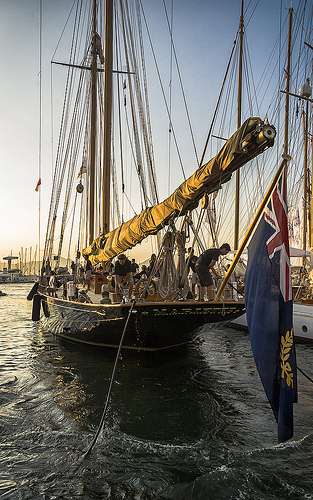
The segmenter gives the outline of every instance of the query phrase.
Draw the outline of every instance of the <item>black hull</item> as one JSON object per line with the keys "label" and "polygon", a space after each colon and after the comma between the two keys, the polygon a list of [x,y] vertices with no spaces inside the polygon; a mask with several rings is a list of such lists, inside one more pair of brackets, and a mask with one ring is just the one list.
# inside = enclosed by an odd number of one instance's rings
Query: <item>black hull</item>
{"label": "black hull", "polygon": [[[152,302],[136,303],[127,328],[123,345],[123,349],[150,351],[156,351],[178,347],[192,341],[198,334],[194,331],[205,324],[232,320],[245,313],[244,302],[203,302],[185,301],[183,302]],[[42,312],[41,313],[40,320],[44,328],[55,335],[70,341],[97,347],[118,347],[131,304],[118,304],[106,305],[72,302],[39,294]]]}

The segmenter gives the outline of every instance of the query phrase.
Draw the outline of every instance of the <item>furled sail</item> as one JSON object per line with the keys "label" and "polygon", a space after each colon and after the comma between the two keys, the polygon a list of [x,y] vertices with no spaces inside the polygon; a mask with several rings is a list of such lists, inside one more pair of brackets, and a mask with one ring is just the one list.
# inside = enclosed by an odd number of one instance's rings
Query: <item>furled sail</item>
{"label": "furled sail", "polygon": [[94,240],[82,253],[85,258],[89,258],[93,265],[108,261],[120,253],[135,246],[148,236],[156,233],[166,225],[175,217],[183,215],[197,207],[199,201],[203,196],[219,189],[222,184],[230,180],[232,173],[273,144],[276,133],[274,127],[266,124],[259,118],[255,117],[248,119],[231,137],[217,155],[207,163],[196,170],[193,175],[179,186],[171,196],[156,206],[150,207],[112,231]]}

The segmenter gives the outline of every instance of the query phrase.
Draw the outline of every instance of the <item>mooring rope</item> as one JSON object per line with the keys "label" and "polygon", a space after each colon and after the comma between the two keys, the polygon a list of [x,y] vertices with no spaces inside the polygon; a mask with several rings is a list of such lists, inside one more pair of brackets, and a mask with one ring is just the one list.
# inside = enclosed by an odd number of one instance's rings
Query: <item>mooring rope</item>
{"label": "mooring rope", "polygon": [[302,369],[301,370],[297,364],[297,368],[302,374],[303,375],[312,383],[313,383],[313,379],[308,376]]}
{"label": "mooring rope", "polygon": [[136,302],[135,299],[131,305],[125,325],[123,331],[117,353],[112,373],[107,396],[103,412],[98,428],[93,440],[89,446],[86,452],[82,455],[82,460],[87,457],[92,450],[95,444],[102,429],[109,403],[115,376],[118,362],[124,339],[127,326],[134,307]]}

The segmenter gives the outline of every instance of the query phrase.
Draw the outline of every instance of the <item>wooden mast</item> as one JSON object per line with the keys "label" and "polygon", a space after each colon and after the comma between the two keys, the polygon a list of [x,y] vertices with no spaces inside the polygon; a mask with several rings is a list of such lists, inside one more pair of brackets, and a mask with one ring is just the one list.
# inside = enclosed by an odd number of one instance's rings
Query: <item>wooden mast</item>
{"label": "wooden mast", "polygon": [[92,45],[91,77],[91,111],[90,122],[91,126],[90,133],[90,171],[89,202],[89,244],[91,244],[94,239],[94,222],[95,218],[94,214],[95,210],[95,165],[96,153],[97,133],[97,129],[96,125],[97,121],[97,62],[96,39],[96,20],[97,0],[93,0],[93,22]]}
{"label": "wooden mast", "polygon": [[[303,250],[306,251],[307,229],[308,204],[308,148],[307,144],[308,126],[308,101],[306,101],[305,107],[305,111],[303,114],[303,123],[304,145],[304,187],[303,194],[304,198],[303,209]],[[303,257],[303,264],[305,261],[305,257]]]}
{"label": "wooden mast", "polygon": [[[241,115],[242,87],[242,66],[243,44],[244,23],[243,12],[244,4],[244,0],[241,0],[241,11],[239,31],[240,36],[239,53],[238,81],[238,86],[237,109],[237,129],[239,129],[241,125]],[[239,170],[240,169],[236,170],[236,175],[235,179],[236,183],[235,192],[235,218],[234,241],[234,250],[238,249],[239,229],[239,208],[240,174]]]}
{"label": "wooden mast", "polygon": [[106,0],[105,13],[105,67],[104,90],[104,122],[103,126],[104,132],[103,159],[103,171],[102,194],[102,233],[105,234],[109,231],[110,224],[110,188],[111,166],[111,126],[112,104],[112,81],[113,59],[113,0]]}
{"label": "wooden mast", "polygon": [[289,17],[288,40],[287,58],[286,75],[286,88],[285,111],[285,120],[284,141],[284,154],[288,155],[289,127],[289,101],[290,85],[291,63],[291,43],[292,21],[293,10],[291,7],[289,10]]}
{"label": "wooden mast", "polygon": [[[283,169],[287,164],[287,160],[291,158],[288,155],[288,131],[289,109],[290,72],[291,70],[291,40],[292,18],[293,9],[289,8],[289,13],[288,48],[287,56],[286,79],[286,90],[285,113],[284,147],[283,159],[275,176],[258,210],[256,215],[238,249],[238,239],[236,240],[236,211],[235,216],[235,237],[234,248],[237,252],[227,272],[224,277],[215,297],[213,301],[217,301],[223,292],[226,285],[231,275],[232,274],[239,259],[261,215]],[[240,25],[243,32],[243,0],[242,1],[241,21]],[[238,117],[239,115],[239,90],[238,92]],[[236,197],[236,203],[238,200],[238,215],[239,213],[239,198]],[[236,179],[236,196],[237,194],[237,177]],[[238,187],[238,196],[239,194],[239,185]],[[237,175],[238,170],[236,172]]]}

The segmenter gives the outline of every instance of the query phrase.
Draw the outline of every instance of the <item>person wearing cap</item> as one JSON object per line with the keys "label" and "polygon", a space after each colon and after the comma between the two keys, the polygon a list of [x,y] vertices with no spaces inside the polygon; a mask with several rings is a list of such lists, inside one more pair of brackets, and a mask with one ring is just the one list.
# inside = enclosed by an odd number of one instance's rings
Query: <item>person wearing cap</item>
{"label": "person wearing cap", "polygon": [[115,291],[116,297],[118,302],[121,302],[120,292],[120,287],[128,283],[129,287],[128,295],[131,299],[133,288],[133,276],[131,272],[131,262],[124,254],[120,254],[117,259],[115,263],[114,269],[115,281]]}
{"label": "person wearing cap", "polygon": [[209,301],[213,300],[213,282],[211,272],[218,278],[221,278],[214,268],[215,265],[220,255],[225,256],[230,250],[230,245],[227,243],[223,243],[220,248],[215,248],[209,249],[205,251],[200,255],[195,264],[195,270],[199,277],[200,283],[199,298],[200,302],[204,300],[204,296],[205,288],[207,289],[207,296]]}

